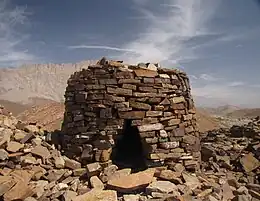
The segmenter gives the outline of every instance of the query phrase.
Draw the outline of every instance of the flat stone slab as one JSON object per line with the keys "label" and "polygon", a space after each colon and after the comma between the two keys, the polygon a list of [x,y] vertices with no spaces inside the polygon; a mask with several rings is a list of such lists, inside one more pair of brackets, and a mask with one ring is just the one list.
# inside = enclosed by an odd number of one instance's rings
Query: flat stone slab
{"label": "flat stone slab", "polygon": [[152,182],[154,173],[155,173],[155,169],[149,169],[144,171],[132,174],[125,176],[121,176],[121,177],[109,180],[107,186],[110,189],[115,190],[122,193],[126,193],[141,189],[145,188],[146,187]]}
{"label": "flat stone slab", "polygon": [[139,133],[140,132],[144,132],[151,131],[160,130],[164,129],[164,128],[163,124],[159,123],[155,123],[157,124],[150,124],[138,126]]}
{"label": "flat stone slab", "polygon": [[117,201],[117,192],[112,190],[104,190],[94,189],[82,195],[80,195],[74,198],[73,201]]}
{"label": "flat stone slab", "polygon": [[150,194],[153,192],[164,193],[168,194],[174,192],[178,192],[178,187],[174,184],[169,181],[156,181],[152,183],[146,188],[147,193]]}

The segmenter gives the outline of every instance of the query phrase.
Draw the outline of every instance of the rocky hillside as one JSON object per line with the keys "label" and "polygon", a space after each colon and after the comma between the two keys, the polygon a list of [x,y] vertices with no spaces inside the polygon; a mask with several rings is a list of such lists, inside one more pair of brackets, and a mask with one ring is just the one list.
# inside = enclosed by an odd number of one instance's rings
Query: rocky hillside
{"label": "rocky hillside", "polygon": [[32,101],[31,98],[41,98],[59,101],[63,100],[64,91],[65,89],[67,80],[72,73],[83,68],[86,68],[90,64],[97,62],[93,60],[89,60],[74,64],[47,64],[25,65],[18,68],[0,68],[0,100],[7,100],[15,102],[29,103]]}
{"label": "rocky hillside", "polygon": [[260,116],[260,108],[250,108],[246,109],[241,109],[233,111],[227,114],[228,117],[237,118],[253,118],[257,116]]}
{"label": "rocky hillside", "polygon": [[31,108],[24,111],[18,115],[17,116],[18,119],[24,121],[22,122],[31,123],[37,123],[44,127],[44,129],[48,130],[52,131],[50,130],[60,129],[62,121],[63,121],[63,116],[65,108],[63,103],[55,102],[51,103],[48,103],[31,107]]}

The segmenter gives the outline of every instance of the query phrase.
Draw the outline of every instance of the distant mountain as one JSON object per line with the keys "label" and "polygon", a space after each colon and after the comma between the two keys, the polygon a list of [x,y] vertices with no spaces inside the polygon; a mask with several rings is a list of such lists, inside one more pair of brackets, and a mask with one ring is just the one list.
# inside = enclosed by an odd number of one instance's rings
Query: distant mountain
{"label": "distant mountain", "polygon": [[[97,60],[88,60],[73,64],[72,63],[64,64],[45,64],[25,65],[20,67],[14,68],[0,68],[0,100],[5,100],[25,104],[35,105],[35,102],[38,98],[38,101],[45,100],[51,100],[56,102],[60,102],[64,100],[64,94],[67,83],[69,76],[75,72],[87,67],[91,64],[97,63]],[[194,96],[195,105],[198,107],[208,108],[214,108],[228,104],[217,99],[202,97],[198,96]]]}
{"label": "distant mountain", "polygon": [[209,108],[213,108],[222,107],[224,105],[228,105],[228,103],[216,98],[211,98],[200,96],[193,95],[193,98],[197,107]]}
{"label": "distant mountain", "polygon": [[236,118],[254,118],[258,116],[260,116],[260,108],[246,108],[244,109],[239,109],[226,114],[226,116]]}
{"label": "distant mountain", "polygon": [[42,99],[47,99],[59,102],[63,100],[64,92],[67,84],[67,80],[71,74],[83,68],[87,68],[89,64],[97,63],[94,59],[73,64],[47,64],[25,65],[20,67],[14,68],[0,68],[0,100],[6,100],[25,104],[32,103],[33,99],[37,98]]}
{"label": "distant mountain", "polygon": [[221,105],[223,106],[215,107],[199,107],[201,111],[202,110],[207,111],[208,113],[212,115],[225,116],[228,114],[233,112],[237,110],[240,110],[241,108],[236,106],[230,105]]}

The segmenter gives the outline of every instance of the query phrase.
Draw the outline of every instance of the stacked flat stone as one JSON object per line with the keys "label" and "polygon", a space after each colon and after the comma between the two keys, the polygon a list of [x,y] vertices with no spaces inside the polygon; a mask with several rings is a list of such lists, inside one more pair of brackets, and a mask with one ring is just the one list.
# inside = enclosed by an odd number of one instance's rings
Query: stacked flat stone
{"label": "stacked flat stone", "polygon": [[64,144],[71,154],[81,154],[80,160],[105,162],[111,159],[111,153],[117,139],[121,136],[125,121],[131,119],[132,126],[136,126],[139,132],[145,152],[145,156],[147,163],[160,161],[170,166],[177,166],[181,164],[188,170],[198,170],[200,161],[200,141],[196,121],[194,104],[190,90],[189,80],[186,74],[176,69],[167,69],[158,67],[153,64],[126,65],[121,62],[115,61],[108,61],[103,57],[98,63],[73,74],[69,79],[65,94],[65,105],[64,122],[62,128],[64,140]]}

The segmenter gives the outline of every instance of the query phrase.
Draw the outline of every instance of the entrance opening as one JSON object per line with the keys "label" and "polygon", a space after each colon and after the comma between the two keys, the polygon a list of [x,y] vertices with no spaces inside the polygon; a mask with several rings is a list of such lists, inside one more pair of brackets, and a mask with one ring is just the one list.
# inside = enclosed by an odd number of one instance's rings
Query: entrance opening
{"label": "entrance opening", "polygon": [[145,156],[142,144],[141,138],[139,134],[139,132],[136,126],[131,126],[132,120],[125,120],[124,128],[123,131],[122,135],[118,136],[118,138],[116,141],[115,147],[113,150],[112,157],[113,163],[117,165],[120,168],[131,168],[133,172],[135,172],[147,169],[147,168],[145,160]]}

